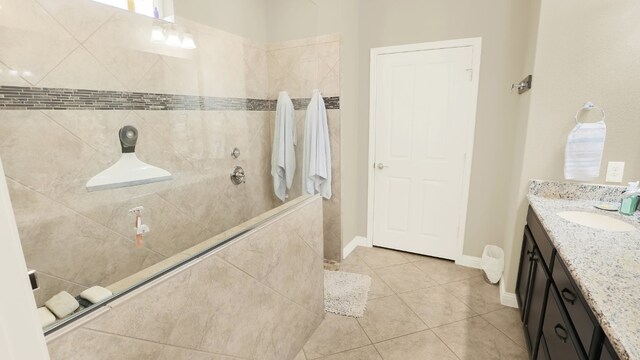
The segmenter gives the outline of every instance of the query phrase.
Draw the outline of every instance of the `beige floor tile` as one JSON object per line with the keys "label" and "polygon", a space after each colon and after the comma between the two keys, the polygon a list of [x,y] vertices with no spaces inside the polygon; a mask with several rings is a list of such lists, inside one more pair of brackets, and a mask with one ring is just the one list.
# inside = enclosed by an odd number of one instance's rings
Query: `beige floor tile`
{"label": "beige floor tile", "polygon": [[379,343],[374,345],[384,360],[424,360],[428,359],[439,360],[457,360],[456,356],[431,330],[408,335]]}
{"label": "beige floor tile", "polygon": [[382,248],[378,248],[358,247],[354,252],[358,257],[364,261],[370,268],[374,269],[389,266],[403,264],[408,262],[406,258],[402,256],[399,252]]}
{"label": "beige floor tile", "polygon": [[441,286],[409,292],[399,295],[406,304],[431,328],[451,323],[477,315],[476,313],[463,303],[458,300]]}
{"label": "beige floor tile", "polygon": [[482,277],[475,277],[473,278],[467,279],[451,283],[444,285],[445,289],[454,295],[458,299],[464,303],[477,313],[483,314],[501,309],[505,306],[500,304],[499,293],[499,286],[486,283]]}
{"label": "beige floor tile", "polygon": [[409,262],[416,262],[424,260],[429,258],[428,256],[417,254],[405,252],[401,252],[401,255],[406,258]]}
{"label": "beige floor tile", "polygon": [[294,360],[307,360],[307,359],[303,351],[300,351],[296,357],[295,356]]}
{"label": "beige floor tile", "polygon": [[510,360],[528,359],[528,355],[526,351],[515,343],[483,318],[478,316],[447,325],[432,329],[437,336],[462,360],[472,359],[495,360],[509,359]]}
{"label": "beige floor tile", "polygon": [[403,302],[397,295],[371,300],[367,303],[367,308],[363,317],[358,319],[358,321],[373,343],[427,329],[426,325],[416,316],[410,308],[406,306]]}
{"label": "beige floor tile", "polygon": [[376,349],[371,345],[365,347],[337,354],[322,358],[322,360],[382,360]]}
{"label": "beige floor tile", "polygon": [[430,257],[423,257],[423,259],[413,264],[423,271],[439,284],[443,284],[466,279],[482,275],[482,270],[456,265],[453,261]]}
{"label": "beige floor tile", "polygon": [[368,297],[369,300],[388,296],[394,294],[394,291],[367,265],[358,257],[352,254],[341,263],[340,270],[343,271],[367,275],[371,277],[372,281]]}
{"label": "beige floor tile", "polygon": [[371,344],[367,336],[360,326],[355,318],[348,317],[330,314],[326,314],[325,319],[315,331],[304,347],[304,353],[308,359],[315,359],[344,351],[359,348]]}
{"label": "beige floor tile", "polygon": [[500,310],[482,315],[482,317],[501,331],[517,344],[526,349],[526,345],[519,310],[514,308],[505,308]]}
{"label": "beige floor tile", "polygon": [[368,299],[371,300],[389,296],[394,294],[394,291],[376,274],[373,273],[369,275],[371,277],[372,281],[371,287],[369,293]]}
{"label": "beige floor tile", "polygon": [[438,285],[431,278],[411,263],[405,263],[407,264],[396,265],[373,270],[395,293],[400,293],[432,287]]}

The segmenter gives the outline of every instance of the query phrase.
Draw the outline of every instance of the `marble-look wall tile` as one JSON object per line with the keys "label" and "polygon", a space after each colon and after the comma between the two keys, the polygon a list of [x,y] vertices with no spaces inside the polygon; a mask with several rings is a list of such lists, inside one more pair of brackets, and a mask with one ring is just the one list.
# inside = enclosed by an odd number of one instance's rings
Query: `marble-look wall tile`
{"label": "marble-look wall tile", "polygon": [[72,35],[81,43],[85,40],[112,16],[117,10],[116,8],[93,1],[83,0],[36,0],[40,5],[58,22]]}
{"label": "marble-look wall tile", "polygon": [[282,43],[271,47],[268,53],[269,97],[276,99],[279,91],[288,91],[291,98],[305,98],[309,97],[313,89],[320,89],[324,96],[340,96],[340,41],[332,38],[326,42],[311,37],[303,42],[298,41]]}
{"label": "marble-look wall tile", "polygon": [[49,73],[37,84],[40,87],[62,88],[125,91],[125,87],[92,55],[82,46],[78,46],[77,48]]}
{"label": "marble-look wall tile", "polygon": [[[298,235],[311,219],[322,217],[320,198],[314,198],[300,205],[291,212],[281,215],[252,234],[243,236],[222,251],[228,253],[223,256],[221,252],[211,255],[194,265],[114,306],[111,310],[71,332],[60,336],[49,342],[52,360],[101,359],[102,354],[93,354],[109,344],[121,346],[129,342],[139,342],[142,349],[119,353],[118,358],[124,360],[149,357],[166,359],[193,353],[193,358],[216,359],[213,355],[247,359],[293,359],[323,318],[323,281],[301,281],[284,277],[259,276],[244,271],[246,263],[239,268],[223,259],[234,259],[230,254],[245,251],[246,247],[261,246],[263,251],[253,253],[256,264],[270,264],[294,274],[301,273],[312,279],[323,279],[322,259]],[[286,248],[307,248],[295,256],[278,254],[283,250],[277,243],[284,243]],[[158,344],[159,349],[147,347]],[[305,294],[306,298],[298,298],[299,294]],[[89,342],[94,346],[83,346]],[[272,261],[279,257],[277,264]]]}
{"label": "marble-look wall tile", "polygon": [[[314,214],[306,213],[307,217],[300,217],[287,223],[278,223],[273,225],[271,231],[274,236],[266,237],[258,233],[249,236],[241,243],[223,250],[217,255],[305,308],[313,313],[322,314],[324,310],[322,285],[324,281],[324,276],[316,271],[323,261],[323,256],[318,254],[310,244],[317,244],[322,237],[322,224],[318,221],[309,222],[309,219],[317,220],[313,215],[322,214],[319,203],[307,205]],[[313,238],[303,239],[297,232],[290,233],[291,229],[307,229],[312,226],[309,232],[303,230],[305,235],[312,235]]]}
{"label": "marble-look wall tile", "polygon": [[161,57],[149,40],[153,19],[139,16],[122,11],[118,11],[83,43],[86,49],[106,67],[128,90],[136,90],[136,86]]}
{"label": "marble-look wall tile", "polygon": [[[29,265],[62,280],[87,286],[98,285],[107,286],[273,208],[270,189],[269,168],[270,148],[267,112],[103,111],[71,111],[3,111],[0,126],[0,151],[7,175],[14,185],[13,200]],[[135,125],[141,132],[136,152],[142,160],[170,171],[175,178],[171,181],[134,187],[87,193],[85,186],[88,179],[117,161],[121,155],[117,131],[125,124]],[[143,220],[152,230],[144,238],[145,249],[135,250],[132,242],[135,236],[132,217],[128,210],[136,206],[144,206]],[[247,183],[240,186],[231,185],[229,174],[234,165],[241,165],[247,170]],[[79,288],[65,285],[61,282],[49,282],[46,286],[57,287],[41,292],[48,294],[70,289],[75,296]],[[234,161],[229,154],[235,145],[241,149],[241,157]],[[58,258],[50,255],[62,253]]]}
{"label": "marble-look wall tile", "polygon": [[8,180],[9,187],[27,266],[31,268],[86,287],[97,285],[106,286],[133,273],[141,270],[162,260],[163,256],[147,248],[136,249],[133,241],[129,240],[97,223],[12,180]]}
{"label": "marble-look wall tile", "polygon": [[23,75],[24,80],[32,84],[36,84],[62,60],[78,46],[77,40],[72,36],[38,4],[33,0],[0,0],[1,11],[0,12],[0,48],[0,61],[11,69],[19,71],[21,75],[28,70],[28,76]]}

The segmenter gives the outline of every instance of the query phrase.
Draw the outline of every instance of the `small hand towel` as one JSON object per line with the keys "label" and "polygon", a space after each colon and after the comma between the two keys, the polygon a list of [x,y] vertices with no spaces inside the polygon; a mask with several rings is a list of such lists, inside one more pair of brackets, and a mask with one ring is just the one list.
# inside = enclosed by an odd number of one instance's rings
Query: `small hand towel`
{"label": "small hand towel", "polygon": [[83,291],[80,295],[81,298],[86,300],[94,304],[99,302],[113,295],[113,293],[107,289],[99,286],[95,286]]}
{"label": "small hand towel", "polygon": [[52,324],[56,321],[56,317],[50,312],[48,308],[44,307],[40,307],[39,309],[38,307],[38,313],[40,320],[42,329]]}
{"label": "small hand towel", "polygon": [[66,292],[62,291],[47,301],[45,305],[57,318],[61,319],[73,313],[80,306],[77,300],[73,296]]}
{"label": "small hand towel", "polygon": [[606,135],[606,126],[603,120],[595,123],[580,123],[575,126],[568,136],[565,152],[565,158],[564,175],[566,180],[579,180],[586,181],[595,179],[599,176]]}

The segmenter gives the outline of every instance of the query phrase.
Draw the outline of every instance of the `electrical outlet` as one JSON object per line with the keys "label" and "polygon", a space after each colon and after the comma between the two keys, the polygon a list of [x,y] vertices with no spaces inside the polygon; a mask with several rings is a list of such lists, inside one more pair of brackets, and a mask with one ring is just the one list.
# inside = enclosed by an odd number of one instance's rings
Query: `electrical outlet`
{"label": "electrical outlet", "polygon": [[610,161],[608,164],[606,176],[606,182],[622,183],[624,171],[625,162],[614,162]]}

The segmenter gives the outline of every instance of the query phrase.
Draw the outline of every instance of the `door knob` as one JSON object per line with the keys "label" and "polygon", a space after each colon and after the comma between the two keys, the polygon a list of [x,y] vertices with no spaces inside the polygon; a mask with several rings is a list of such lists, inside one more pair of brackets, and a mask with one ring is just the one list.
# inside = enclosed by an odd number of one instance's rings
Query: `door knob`
{"label": "door knob", "polygon": [[382,163],[378,163],[377,166],[377,168],[381,170],[389,166],[387,166]]}

